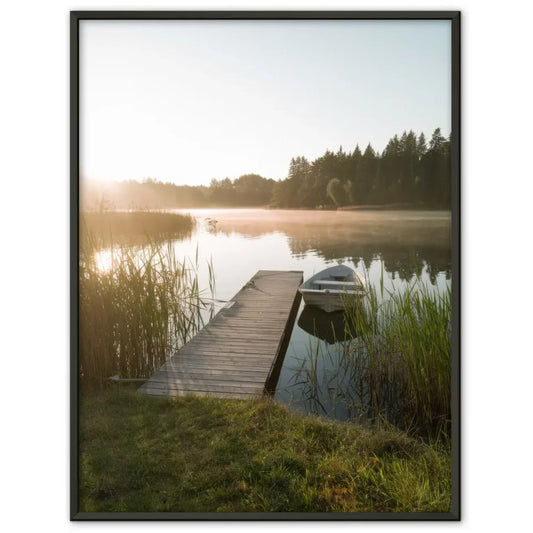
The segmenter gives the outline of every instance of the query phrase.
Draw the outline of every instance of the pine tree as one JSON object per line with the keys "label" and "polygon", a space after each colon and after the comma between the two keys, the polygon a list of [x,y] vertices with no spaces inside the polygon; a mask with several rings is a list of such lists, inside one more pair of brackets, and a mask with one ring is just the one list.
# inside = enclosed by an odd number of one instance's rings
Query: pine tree
{"label": "pine tree", "polygon": [[417,153],[419,160],[420,160],[423,155],[427,152],[427,149],[425,137],[423,132],[422,132],[419,137],[417,143]]}
{"label": "pine tree", "polygon": [[446,141],[445,137],[442,136],[440,128],[436,128],[434,132],[430,141],[429,148],[429,150],[440,150],[440,149],[445,141]]}

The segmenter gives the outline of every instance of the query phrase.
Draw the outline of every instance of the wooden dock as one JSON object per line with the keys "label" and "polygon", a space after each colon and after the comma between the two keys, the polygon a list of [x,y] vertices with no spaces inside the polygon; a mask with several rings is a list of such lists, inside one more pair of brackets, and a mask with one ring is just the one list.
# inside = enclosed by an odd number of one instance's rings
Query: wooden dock
{"label": "wooden dock", "polygon": [[182,396],[188,394],[233,398],[248,398],[271,392],[275,389],[301,298],[298,288],[303,280],[303,271],[265,271],[261,270],[220,310],[210,323],[163,365],[138,391],[146,394],[165,396]]}

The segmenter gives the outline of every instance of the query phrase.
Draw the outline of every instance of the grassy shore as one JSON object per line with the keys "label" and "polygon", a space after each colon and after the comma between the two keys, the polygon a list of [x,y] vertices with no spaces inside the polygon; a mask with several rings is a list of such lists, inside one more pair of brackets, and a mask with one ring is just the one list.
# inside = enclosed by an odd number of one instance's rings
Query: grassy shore
{"label": "grassy shore", "polygon": [[188,397],[173,400],[147,397],[125,387],[83,394],[80,411],[80,511],[85,512],[123,511],[224,512],[269,512],[281,511],[322,512],[341,511],[364,512],[448,512],[450,505],[450,452],[445,446],[429,446],[396,431],[375,430],[347,423],[329,422],[292,412],[269,399],[246,401]]}

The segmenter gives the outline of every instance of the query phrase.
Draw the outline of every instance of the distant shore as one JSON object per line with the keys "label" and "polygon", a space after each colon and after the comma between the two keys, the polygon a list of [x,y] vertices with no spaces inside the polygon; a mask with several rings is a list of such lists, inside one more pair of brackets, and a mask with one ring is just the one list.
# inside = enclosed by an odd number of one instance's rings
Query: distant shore
{"label": "distant shore", "polygon": [[281,208],[266,206],[263,208],[277,210],[302,210],[331,211],[353,211],[376,210],[404,210],[427,211],[432,211],[451,210],[447,207],[421,206],[416,204],[400,203],[396,203],[394,204],[351,205],[338,207],[329,205],[325,206],[307,207],[301,207]]}
{"label": "distant shore", "polygon": [[395,203],[393,204],[386,204],[364,205],[353,205],[338,207],[335,209],[343,211],[364,210],[441,210],[446,208],[431,207],[427,206],[422,206],[414,204],[406,203]]}
{"label": "distant shore", "polygon": [[145,215],[148,213],[162,213],[174,210],[203,209],[202,210],[258,209],[278,211],[369,211],[380,210],[384,211],[391,210],[436,211],[448,211],[452,208],[444,206],[440,207],[403,203],[396,203],[392,204],[380,204],[336,206],[328,205],[321,205],[313,207],[278,207],[267,205],[193,205],[182,206],[180,205],[174,206],[150,206],[127,208],[111,208],[101,212],[91,209],[82,210],[79,212],[93,216],[96,214],[102,215],[104,213],[140,213]]}

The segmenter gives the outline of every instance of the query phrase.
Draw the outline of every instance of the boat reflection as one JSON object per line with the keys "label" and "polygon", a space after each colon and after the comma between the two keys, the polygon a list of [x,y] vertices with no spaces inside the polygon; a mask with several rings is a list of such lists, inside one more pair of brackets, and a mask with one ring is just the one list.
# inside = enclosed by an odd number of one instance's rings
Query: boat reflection
{"label": "boat reflection", "polygon": [[297,323],[300,328],[309,334],[312,335],[329,344],[333,344],[356,336],[354,328],[345,321],[345,313],[343,310],[328,313],[321,309],[314,306],[310,306],[306,305],[301,313]]}

